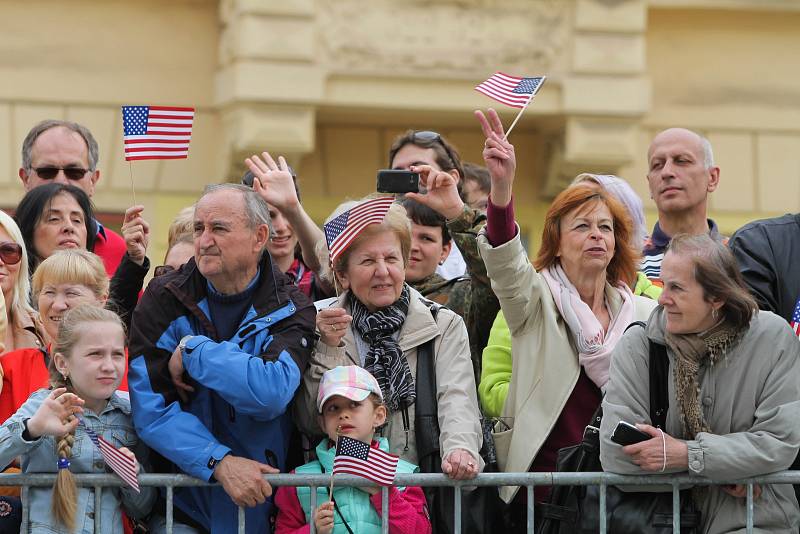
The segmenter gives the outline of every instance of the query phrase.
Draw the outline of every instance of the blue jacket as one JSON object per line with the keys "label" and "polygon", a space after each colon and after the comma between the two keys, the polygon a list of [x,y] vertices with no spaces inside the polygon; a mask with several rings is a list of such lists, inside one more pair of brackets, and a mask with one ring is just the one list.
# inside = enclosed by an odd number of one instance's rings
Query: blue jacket
{"label": "blue jacket", "polygon": [[[260,262],[260,274],[252,301],[237,332],[228,340],[219,339],[210,317],[207,295],[208,283],[197,268],[193,259],[180,269],[152,280],[134,313],[129,352],[129,381],[135,426],[141,439],[181,471],[204,480],[211,480],[216,463],[228,454],[267,463],[284,470],[292,423],[287,411],[308,362],[313,344],[315,310],[312,303],[274,267],[266,252]],[[175,503],[191,517],[215,533],[236,532],[238,512],[236,506],[221,487],[209,488],[188,488],[175,492]],[[167,363],[182,337],[192,334],[182,362],[196,389],[187,403],[182,403],[170,378]],[[246,510],[247,532],[267,532],[271,502]]]}

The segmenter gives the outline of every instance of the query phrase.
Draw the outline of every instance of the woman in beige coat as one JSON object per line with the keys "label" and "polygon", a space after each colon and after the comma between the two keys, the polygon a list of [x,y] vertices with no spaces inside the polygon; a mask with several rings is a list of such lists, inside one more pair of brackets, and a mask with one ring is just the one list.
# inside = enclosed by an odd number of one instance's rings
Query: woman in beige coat
{"label": "woman in beige coat", "polygon": [[[579,442],[601,399],[601,391],[607,382],[611,351],[629,323],[647,317],[655,302],[632,294],[630,285],[635,282],[638,253],[630,246],[631,224],[624,208],[604,191],[579,185],[569,188],[556,197],[547,214],[541,247],[533,265],[522,245],[511,202],[515,167],[514,147],[506,140],[500,119],[492,109],[486,118],[480,111],[476,113],[487,138],[483,154],[492,179],[492,185],[486,230],[479,236],[479,249],[512,335],[512,376],[502,418],[495,428],[495,439],[501,468],[507,472],[554,471],[558,449]],[[501,488],[501,497],[507,502],[513,502],[511,515],[517,526],[524,526],[525,494],[516,487]],[[536,490],[536,500],[544,500],[549,492],[545,487]]]}
{"label": "woman in beige coat", "polygon": [[[646,327],[629,330],[615,350],[603,410],[601,433],[601,460],[605,470],[625,474],[689,473],[719,480],[747,478],[787,469],[797,455],[800,439],[800,343],[784,320],[769,312],[760,311],[744,285],[737,264],[727,247],[706,235],[692,236],[674,236],[662,263],[663,294]],[[746,523],[745,486],[702,486],[690,493],[702,512],[702,533],[745,532]],[[754,527],[757,532],[797,532],[800,512],[792,485],[754,486]],[[666,345],[669,360],[668,387],[669,410],[663,430],[649,425],[649,344]],[[619,421],[635,424],[652,438],[638,444],[622,447],[609,439]]]}
{"label": "woman in beige coat", "polygon": [[[442,471],[455,479],[474,478],[483,466],[479,451],[482,441],[478,403],[466,328],[461,317],[444,307],[438,308],[435,320],[429,308],[432,304],[404,282],[410,246],[410,223],[404,208],[394,203],[381,224],[368,225],[332,263],[337,289],[344,291],[317,315],[318,340],[313,351],[310,365],[304,376],[296,409],[296,417],[302,430],[309,435],[321,435],[315,413],[319,383],[324,372],[339,366],[356,365],[367,368],[376,378],[381,386],[390,415],[382,434],[388,438],[391,452],[414,464],[420,463],[416,433],[415,403],[418,349],[433,339],[435,385],[438,399],[438,421]],[[347,203],[334,212],[333,218],[356,203]]]}

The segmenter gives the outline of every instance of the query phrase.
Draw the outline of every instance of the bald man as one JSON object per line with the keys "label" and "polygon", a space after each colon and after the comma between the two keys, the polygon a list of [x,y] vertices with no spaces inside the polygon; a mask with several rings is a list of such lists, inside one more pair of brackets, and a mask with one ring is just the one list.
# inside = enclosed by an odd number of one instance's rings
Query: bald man
{"label": "bald man", "polygon": [[707,139],[693,131],[681,128],[671,128],[661,132],[653,139],[648,150],[648,171],[647,178],[651,196],[658,208],[658,220],[649,239],[645,242],[641,269],[653,282],[660,283],[661,263],[667,246],[672,236],[682,233],[697,235],[708,232],[712,237],[723,239],[715,223],[707,217],[708,195],[718,188],[721,169],[714,164],[712,147]]}

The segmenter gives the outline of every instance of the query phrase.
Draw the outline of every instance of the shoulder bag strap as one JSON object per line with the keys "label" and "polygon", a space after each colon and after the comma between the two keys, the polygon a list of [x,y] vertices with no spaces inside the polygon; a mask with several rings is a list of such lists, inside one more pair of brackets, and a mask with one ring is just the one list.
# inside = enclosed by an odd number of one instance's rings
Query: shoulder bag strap
{"label": "shoulder bag strap", "polygon": [[[438,407],[436,391],[435,371],[434,338],[417,348],[416,376],[415,427],[419,464],[422,472],[438,472],[441,463],[439,451],[439,442]],[[430,308],[431,313],[435,321],[439,306],[431,303]]]}
{"label": "shoulder bag strap", "polygon": [[649,382],[650,404],[650,417],[652,425],[663,430],[665,429],[667,416],[669,405],[668,392],[669,362],[666,349],[666,346],[650,341],[649,346]]}

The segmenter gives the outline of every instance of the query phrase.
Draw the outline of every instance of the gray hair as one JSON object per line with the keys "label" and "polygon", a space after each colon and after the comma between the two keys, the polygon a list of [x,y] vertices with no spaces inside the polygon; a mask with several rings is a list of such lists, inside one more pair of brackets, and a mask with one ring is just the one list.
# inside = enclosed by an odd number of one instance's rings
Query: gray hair
{"label": "gray hair", "polygon": [[270,235],[272,229],[268,206],[261,196],[251,188],[241,184],[227,183],[210,184],[205,187],[201,199],[209,194],[221,191],[235,191],[241,193],[243,197],[245,209],[245,217],[250,228],[255,228],[262,224],[267,224],[270,229]]}
{"label": "gray hair", "polygon": [[50,129],[58,127],[62,127],[79,134],[83,139],[87,146],[89,171],[95,171],[99,160],[99,149],[98,144],[94,137],[88,128],[75,122],[51,119],[39,122],[31,129],[26,136],[23,142],[21,156],[22,154],[22,167],[27,171],[32,170],[32,160],[31,156],[32,148],[35,142],[41,134]]}
{"label": "gray hair", "polygon": [[705,137],[699,134],[697,134],[700,139],[701,145],[703,150],[704,162],[705,169],[708,170],[715,166],[712,146],[709,140]]}

